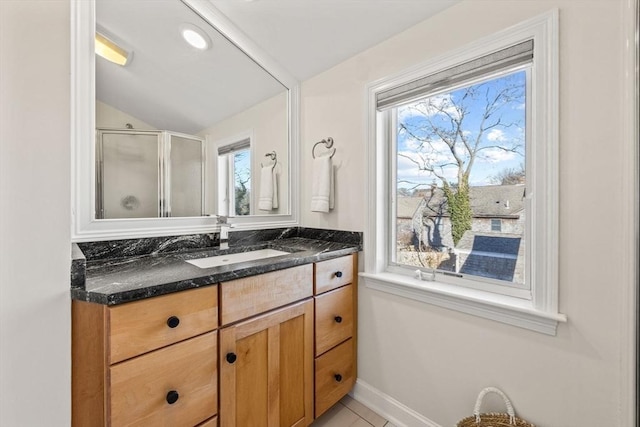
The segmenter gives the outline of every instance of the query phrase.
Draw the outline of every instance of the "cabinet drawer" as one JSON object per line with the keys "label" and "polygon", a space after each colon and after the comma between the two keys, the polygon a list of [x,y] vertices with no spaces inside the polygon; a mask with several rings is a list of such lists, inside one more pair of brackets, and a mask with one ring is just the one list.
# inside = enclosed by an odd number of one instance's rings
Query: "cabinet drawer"
{"label": "cabinet drawer", "polygon": [[315,275],[315,293],[316,295],[353,282],[353,277],[354,266],[353,262],[354,258],[353,255],[320,262],[314,265]]}
{"label": "cabinet drawer", "polygon": [[222,283],[220,296],[221,302],[220,308],[222,325],[226,325],[294,302],[312,296],[313,291],[312,278],[313,265],[310,264]]}
{"label": "cabinet drawer", "polygon": [[319,416],[332,406],[348,393],[353,386],[355,380],[353,339],[350,339],[316,359],[315,366],[315,418]]}
{"label": "cabinet drawer", "polygon": [[147,354],[110,367],[110,410],[112,426],[147,425],[193,426],[215,415],[217,411],[217,332],[212,332]]}
{"label": "cabinet drawer", "polygon": [[316,344],[315,355],[317,356],[325,352],[353,335],[353,285],[348,285],[343,287],[321,295],[317,297],[315,302],[316,314],[316,330],[315,334]]}
{"label": "cabinet drawer", "polygon": [[116,363],[124,360],[209,331],[216,329],[218,321],[217,286],[209,286],[202,288],[194,289],[111,307],[109,311],[110,321],[110,364]]}
{"label": "cabinet drawer", "polygon": [[218,427],[217,417],[214,417],[202,423],[195,427]]}

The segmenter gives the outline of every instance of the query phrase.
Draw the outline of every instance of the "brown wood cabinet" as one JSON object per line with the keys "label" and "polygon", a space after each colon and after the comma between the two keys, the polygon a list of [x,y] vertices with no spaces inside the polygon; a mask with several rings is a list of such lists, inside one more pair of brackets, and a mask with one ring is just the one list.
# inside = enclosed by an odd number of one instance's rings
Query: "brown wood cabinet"
{"label": "brown wood cabinet", "polygon": [[202,423],[197,425],[196,427],[218,427],[218,422],[217,417],[214,417]]}
{"label": "brown wood cabinet", "polygon": [[351,390],[355,382],[356,377],[355,372],[355,357],[354,341],[352,337],[331,350],[316,358],[315,365],[315,401],[316,417],[323,413],[337,402]]}
{"label": "brown wood cabinet", "polygon": [[357,319],[357,254],[316,263],[314,268],[315,316],[315,418],[319,417],[349,392],[354,386],[357,372],[356,345]]}
{"label": "brown wood cabinet", "polygon": [[72,425],[77,427],[147,425],[195,426],[217,414],[217,317],[217,286],[209,286],[113,307],[74,300],[72,304]]}
{"label": "brown wood cabinet", "polygon": [[315,263],[110,307],[103,305],[74,300],[72,306],[72,425],[76,427],[117,426],[278,427],[307,426],[344,396],[353,387],[356,378],[357,254]]}
{"label": "brown wood cabinet", "polygon": [[312,263],[291,268],[220,283],[220,295],[221,307],[220,314],[222,326],[298,301],[313,295],[313,287],[312,276],[313,268]]}
{"label": "brown wood cabinet", "polygon": [[220,423],[222,427],[244,426],[261,427],[308,426],[313,420],[313,301],[309,299],[222,329],[220,333]]}
{"label": "brown wood cabinet", "polygon": [[217,332],[213,331],[205,334],[111,366],[110,371],[110,403],[111,425],[116,426],[140,425],[157,426],[194,426],[214,414],[217,406],[217,371],[215,355],[217,351]]}

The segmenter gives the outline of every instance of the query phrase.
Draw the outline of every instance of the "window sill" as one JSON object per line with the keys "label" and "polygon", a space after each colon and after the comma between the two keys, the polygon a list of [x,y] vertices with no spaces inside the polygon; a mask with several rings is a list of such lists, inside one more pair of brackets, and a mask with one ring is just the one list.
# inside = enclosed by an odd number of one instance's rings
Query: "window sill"
{"label": "window sill", "polygon": [[564,314],[540,311],[534,308],[531,301],[513,297],[464,288],[439,282],[422,281],[409,277],[391,273],[365,273],[359,273],[365,285],[369,288],[473,315],[549,335],[555,336],[558,323],[564,323],[568,321]]}

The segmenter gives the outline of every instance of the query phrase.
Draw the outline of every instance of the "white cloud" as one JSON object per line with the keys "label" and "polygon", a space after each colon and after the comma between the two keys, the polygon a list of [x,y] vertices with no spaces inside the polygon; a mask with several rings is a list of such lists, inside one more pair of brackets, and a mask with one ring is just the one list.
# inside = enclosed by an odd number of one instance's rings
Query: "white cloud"
{"label": "white cloud", "polygon": [[494,142],[501,142],[506,140],[506,137],[504,133],[505,132],[500,129],[492,129],[487,135],[487,140]]}
{"label": "white cloud", "polygon": [[[439,180],[431,173],[420,169],[420,165],[424,164],[421,154],[411,151],[400,151],[397,160],[397,179],[417,184],[430,185],[434,180],[439,184]],[[438,173],[450,180],[455,180],[457,176],[457,168],[453,167],[448,167]],[[451,157],[438,153],[432,153],[429,158],[431,161],[444,163],[450,161]],[[401,186],[407,186],[407,184],[401,184]]]}
{"label": "white cloud", "polygon": [[502,150],[497,148],[492,148],[490,149],[484,150],[480,153],[482,153],[482,158],[485,162],[494,164],[497,163],[506,162],[512,160],[516,157],[516,153],[509,151]]}
{"label": "white cloud", "polygon": [[422,143],[422,142],[411,136],[408,136],[404,141],[404,145],[406,149],[413,151],[415,151],[419,150]]}

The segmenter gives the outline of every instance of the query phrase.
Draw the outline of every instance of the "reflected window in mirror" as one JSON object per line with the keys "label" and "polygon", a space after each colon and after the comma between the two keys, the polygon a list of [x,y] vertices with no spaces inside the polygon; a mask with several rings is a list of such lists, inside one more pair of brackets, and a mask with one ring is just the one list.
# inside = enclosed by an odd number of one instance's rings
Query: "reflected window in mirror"
{"label": "reflected window in mirror", "polygon": [[247,137],[235,142],[220,146],[218,149],[218,211],[221,215],[228,216],[241,216],[253,214],[253,207],[251,201],[252,178],[251,169],[252,160],[251,151],[251,138]]}

